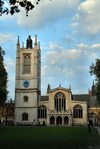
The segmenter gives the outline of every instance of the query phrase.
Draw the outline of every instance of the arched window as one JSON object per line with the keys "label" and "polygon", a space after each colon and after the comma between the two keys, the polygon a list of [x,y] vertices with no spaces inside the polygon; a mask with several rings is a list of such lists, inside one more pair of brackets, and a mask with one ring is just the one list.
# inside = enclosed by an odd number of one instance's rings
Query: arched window
{"label": "arched window", "polygon": [[28,102],[28,96],[24,96],[24,102]]}
{"label": "arched window", "polygon": [[55,120],[54,116],[51,116],[50,119],[50,124],[52,125],[53,124],[54,125],[55,124]]}
{"label": "arched window", "polygon": [[22,120],[24,121],[28,121],[28,114],[27,113],[23,113],[22,116]]}
{"label": "arched window", "polygon": [[31,67],[31,55],[29,54],[24,54],[24,58],[23,67],[23,73],[26,74],[30,73],[31,69],[30,71]]}
{"label": "arched window", "polygon": [[47,118],[47,110],[45,106],[43,105],[41,105],[38,109],[38,118]]}
{"label": "arched window", "polygon": [[83,118],[83,110],[81,106],[80,105],[76,105],[74,108],[74,118]]}
{"label": "arched window", "polygon": [[66,110],[66,104],[65,95],[62,93],[60,92],[56,94],[54,98],[55,108],[55,110],[59,111],[62,110]]}

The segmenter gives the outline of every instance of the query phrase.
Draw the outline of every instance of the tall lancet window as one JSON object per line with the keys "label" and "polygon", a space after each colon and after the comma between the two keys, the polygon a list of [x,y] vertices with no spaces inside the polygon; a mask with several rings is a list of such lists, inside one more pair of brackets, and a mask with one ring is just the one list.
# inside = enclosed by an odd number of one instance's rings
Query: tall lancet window
{"label": "tall lancet window", "polygon": [[55,108],[56,111],[66,110],[66,99],[64,94],[60,92],[56,94],[54,98]]}
{"label": "tall lancet window", "polygon": [[23,73],[25,74],[29,74],[31,71],[31,54],[24,54],[23,69]]}

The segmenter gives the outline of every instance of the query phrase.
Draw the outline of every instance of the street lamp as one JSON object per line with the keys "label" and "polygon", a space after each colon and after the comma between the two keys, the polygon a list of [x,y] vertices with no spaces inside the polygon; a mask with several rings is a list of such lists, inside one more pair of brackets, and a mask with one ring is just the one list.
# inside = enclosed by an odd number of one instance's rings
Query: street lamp
{"label": "street lamp", "polygon": [[90,108],[89,105],[87,109],[88,117],[88,124],[89,132],[91,132],[90,128],[89,119],[89,112]]}

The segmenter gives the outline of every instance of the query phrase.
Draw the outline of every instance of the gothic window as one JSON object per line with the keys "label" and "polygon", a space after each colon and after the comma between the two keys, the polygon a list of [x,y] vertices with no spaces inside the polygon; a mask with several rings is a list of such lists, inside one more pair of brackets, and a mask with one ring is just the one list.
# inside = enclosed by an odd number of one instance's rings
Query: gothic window
{"label": "gothic window", "polygon": [[28,97],[26,96],[24,96],[24,102],[28,102]]}
{"label": "gothic window", "polygon": [[47,118],[47,111],[46,107],[42,105],[42,107],[41,105],[38,109],[38,118]]}
{"label": "gothic window", "polygon": [[31,55],[29,54],[24,54],[24,58],[23,67],[23,73],[25,74],[29,74],[31,71]]}
{"label": "gothic window", "polygon": [[62,93],[60,92],[56,94],[54,98],[55,110],[59,111],[62,110],[66,110],[66,104],[65,95]]}
{"label": "gothic window", "polygon": [[28,121],[28,114],[27,113],[23,113],[22,118],[23,121]]}
{"label": "gothic window", "polygon": [[83,110],[81,106],[80,105],[76,105],[74,108],[74,118],[83,118]]}

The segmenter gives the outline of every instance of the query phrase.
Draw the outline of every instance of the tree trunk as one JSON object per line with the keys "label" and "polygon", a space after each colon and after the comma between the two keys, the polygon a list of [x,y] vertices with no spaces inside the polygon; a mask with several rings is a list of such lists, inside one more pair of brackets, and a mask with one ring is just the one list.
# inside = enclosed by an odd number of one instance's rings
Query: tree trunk
{"label": "tree trunk", "polygon": [[7,124],[7,114],[6,116],[6,126]]}

